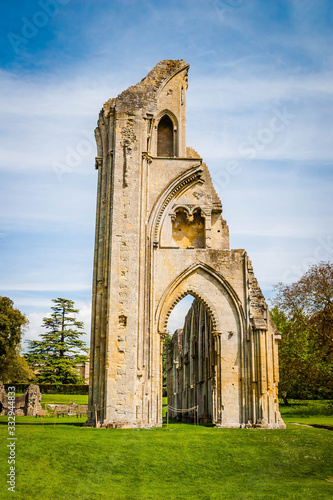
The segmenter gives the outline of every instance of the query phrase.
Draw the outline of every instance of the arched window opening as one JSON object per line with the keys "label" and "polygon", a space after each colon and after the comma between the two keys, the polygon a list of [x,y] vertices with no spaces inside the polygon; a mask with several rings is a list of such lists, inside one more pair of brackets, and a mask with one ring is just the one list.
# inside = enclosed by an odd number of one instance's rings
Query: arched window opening
{"label": "arched window opening", "polygon": [[205,248],[205,220],[202,216],[199,208],[194,211],[190,216],[186,209],[182,208],[176,209],[176,214],[173,218],[172,223],[172,236],[178,247],[185,248],[191,247],[198,248]]}
{"label": "arched window opening", "polygon": [[[212,333],[212,321],[208,311],[202,302],[187,294],[174,308],[168,320],[168,335],[164,343],[163,356],[163,386],[164,406],[169,405],[179,410],[183,410],[198,406],[198,416],[201,423],[212,422],[212,381],[214,374],[214,349]],[[193,421],[194,415],[193,410],[186,412],[175,412],[169,411],[170,418],[188,422]]]}
{"label": "arched window opening", "polygon": [[172,120],[170,119],[168,115],[164,115],[161,119],[158,125],[158,129],[157,133],[158,137],[157,144],[157,156],[162,157],[175,157],[174,150],[174,133]]}

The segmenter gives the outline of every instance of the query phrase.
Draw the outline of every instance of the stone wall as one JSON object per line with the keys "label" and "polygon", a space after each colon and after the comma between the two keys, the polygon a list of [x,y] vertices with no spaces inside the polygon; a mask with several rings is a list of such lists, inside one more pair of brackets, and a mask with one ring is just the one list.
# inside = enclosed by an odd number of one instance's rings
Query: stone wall
{"label": "stone wall", "polygon": [[71,416],[81,414],[86,414],[88,406],[86,405],[82,405],[72,402],[67,403],[69,404],[47,404],[46,407],[47,409],[56,414],[59,414]]}

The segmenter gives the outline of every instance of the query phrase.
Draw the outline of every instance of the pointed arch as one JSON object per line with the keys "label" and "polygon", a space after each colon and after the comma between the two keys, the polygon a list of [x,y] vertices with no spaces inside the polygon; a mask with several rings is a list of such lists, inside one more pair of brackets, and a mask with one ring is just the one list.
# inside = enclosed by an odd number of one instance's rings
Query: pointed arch
{"label": "pointed arch", "polygon": [[184,297],[189,294],[192,295],[204,304],[212,319],[213,331],[223,332],[223,319],[219,309],[219,305],[223,300],[228,301],[230,306],[234,311],[237,317],[239,326],[243,331],[245,319],[244,311],[240,300],[237,294],[231,285],[222,275],[205,263],[200,262],[190,266],[174,279],[165,290],[161,297],[156,310],[155,319],[158,332],[163,333],[166,331],[168,319],[175,305]]}
{"label": "pointed arch", "polygon": [[175,151],[175,133],[172,121],[168,116],[169,115],[164,115],[161,119],[158,124],[157,131],[157,157],[172,157],[176,156]]}
{"label": "pointed arch", "polygon": [[165,109],[159,113],[155,121],[156,125],[155,129],[157,134],[157,152],[156,150],[157,157],[169,157],[169,158],[178,156],[178,121],[176,115],[168,109]]}
{"label": "pointed arch", "polygon": [[174,127],[178,128],[178,120],[175,114],[170,110],[166,108],[159,112],[155,119],[155,121],[156,127],[157,127],[162,118],[166,116],[170,119]]}
{"label": "pointed arch", "polygon": [[200,163],[183,172],[170,182],[156,201],[151,213],[149,220],[149,230],[151,241],[151,243],[158,241],[158,236],[161,225],[162,218],[166,208],[172,199],[176,196],[187,190],[192,185],[203,182],[201,178],[203,172],[203,168],[200,161]]}
{"label": "pointed arch", "polygon": [[215,331],[219,330],[218,325],[218,318],[217,313],[213,304],[209,303],[205,295],[200,292],[197,288],[193,286],[188,286],[185,290],[181,290],[173,299],[161,324],[164,332],[166,331],[168,320],[171,313],[175,306],[179,302],[188,295],[192,296],[204,305],[206,309],[211,317],[212,321],[213,329]]}

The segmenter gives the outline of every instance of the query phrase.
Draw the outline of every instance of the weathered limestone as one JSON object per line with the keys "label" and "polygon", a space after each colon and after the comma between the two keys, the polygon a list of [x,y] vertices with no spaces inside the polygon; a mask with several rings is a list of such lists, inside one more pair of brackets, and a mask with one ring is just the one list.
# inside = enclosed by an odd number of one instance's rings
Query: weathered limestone
{"label": "weathered limestone", "polygon": [[[40,402],[41,400],[41,395],[40,390],[38,385],[30,385],[27,391],[21,396],[15,396],[15,415],[20,415],[35,416],[41,408]],[[0,400],[4,404],[3,414],[6,415],[8,414],[8,409],[9,405],[8,396],[3,386],[0,382]]]}
{"label": "weathered limestone", "polygon": [[[162,348],[169,316],[175,304],[189,293],[195,297],[206,325],[204,348],[209,350],[211,364],[205,375],[211,377],[199,398],[207,397],[201,411],[201,420],[212,420],[216,425],[226,427],[259,426],[273,428],[284,427],[278,409],[277,391],[278,377],[277,343],[279,336],[269,317],[267,306],[254,276],[251,264],[244,250],[230,250],[228,226],[222,216],[222,205],[213,186],[207,166],[193,149],[186,147],[186,98],[188,66],[184,61],[161,61],[142,81],[106,103],[100,113],[96,131],[98,183],[93,295],[89,405],[90,425],[120,427],[146,427],[162,425]],[[193,364],[186,377],[198,377]],[[179,401],[184,405],[184,396],[179,394]]]}

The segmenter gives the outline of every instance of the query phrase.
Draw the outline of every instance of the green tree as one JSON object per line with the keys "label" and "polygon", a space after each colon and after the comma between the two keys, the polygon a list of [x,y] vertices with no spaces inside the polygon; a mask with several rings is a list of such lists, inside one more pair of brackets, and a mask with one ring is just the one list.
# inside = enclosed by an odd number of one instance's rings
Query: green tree
{"label": "green tree", "polygon": [[26,383],[34,378],[33,372],[29,368],[25,360],[21,355],[21,342],[24,328],[28,325],[28,321],[25,315],[21,313],[18,309],[13,307],[14,305],[13,301],[7,297],[0,297],[0,380],[4,383]]}
{"label": "green tree", "polygon": [[288,404],[288,398],[306,398],[309,394],[313,387],[312,365],[315,358],[315,352],[313,348],[312,333],[310,329],[304,320],[294,318],[289,320],[285,313],[275,306],[270,312],[273,320],[282,336],[279,345],[279,370],[280,374],[279,389],[279,395],[283,398],[285,404]]}
{"label": "green tree", "polygon": [[163,382],[162,380],[163,388],[163,396],[167,396],[167,369],[166,371],[167,357],[168,347],[172,339],[171,335],[168,332],[165,338],[163,346],[162,362],[162,366]]}
{"label": "green tree", "polygon": [[277,294],[272,301],[275,307],[271,311],[272,317],[282,337],[279,348],[280,372],[279,392],[285,400],[289,397],[299,398],[314,397],[333,397],[333,264],[322,262],[320,264],[312,266],[297,282],[287,285],[280,283],[275,287]]}
{"label": "green tree", "polygon": [[50,317],[43,318],[43,326],[47,332],[40,334],[41,340],[28,341],[28,350],[26,358],[30,366],[39,372],[37,380],[41,383],[49,383],[78,384],[85,382],[74,367],[79,363],[85,362],[88,357],[84,354],[87,352],[86,343],[79,338],[84,334],[83,327],[83,323],[75,319],[78,312],[74,307],[74,302],[63,298],[53,299],[54,305],[51,309],[53,312]]}

